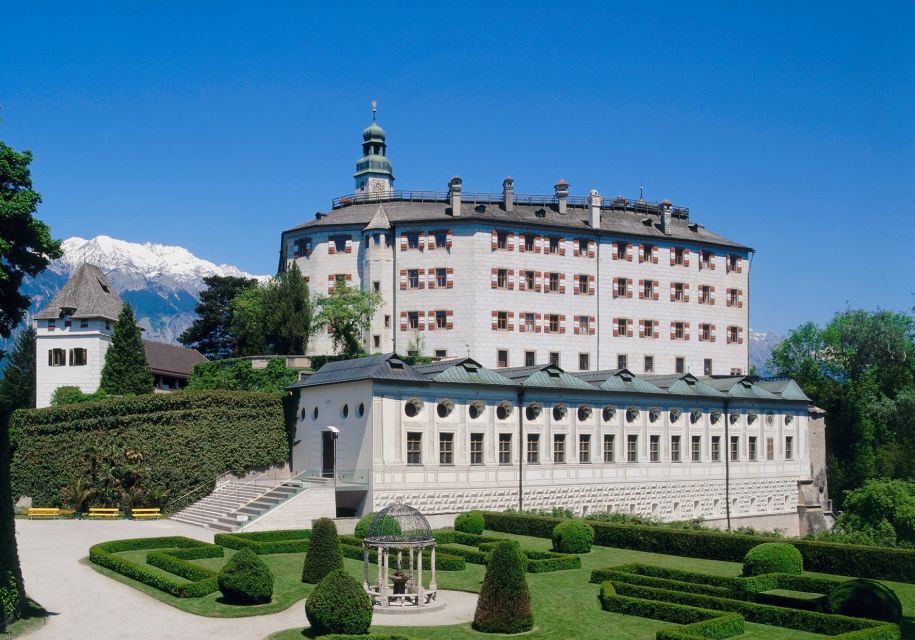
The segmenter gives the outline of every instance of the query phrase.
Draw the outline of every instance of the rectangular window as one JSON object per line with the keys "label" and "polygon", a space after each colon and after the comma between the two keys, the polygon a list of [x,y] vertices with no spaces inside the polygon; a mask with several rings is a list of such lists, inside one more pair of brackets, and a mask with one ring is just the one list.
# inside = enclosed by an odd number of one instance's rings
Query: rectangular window
{"label": "rectangular window", "polygon": [[105,329],[106,331],[110,331],[111,329],[111,321],[109,320],[105,320]]}
{"label": "rectangular window", "polygon": [[730,441],[730,461],[739,461],[739,436],[731,436]]}
{"label": "rectangular window", "polygon": [[629,244],[622,242],[618,242],[616,245],[616,259],[621,260],[626,260]]}
{"label": "rectangular window", "polygon": [[389,315],[385,315],[384,318],[384,325],[386,328],[390,328],[391,324],[391,316]]}
{"label": "rectangular window", "polygon": [[443,310],[437,310],[435,312],[435,316],[436,328],[443,329],[447,328],[447,312]]}
{"label": "rectangular window", "polygon": [[579,254],[583,256],[588,256],[589,242],[587,239],[578,239],[579,250]]}
{"label": "rectangular window", "polygon": [[436,287],[441,288],[447,288],[447,272],[446,268],[436,268],[435,273]]}
{"label": "rectangular window", "polygon": [[748,457],[749,461],[757,461],[757,437],[753,436],[748,436]]}
{"label": "rectangular window", "polygon": [[533,291],[535,290],[535,271],[525,271],[524,277],[525,279],[525,286],[526,290]]}
{"label": "rectangular window", "polygon": [[508,248],[508,232],[497,232],[497,249],[504,250]]}
{"label": "rectangular window", "polygon": [[497,350],[497,367],[504,368],[508,367],[508,350]]}
{"label": "rectangular window", "polygon": [[551,292],[558,292],[560,289],[560,278],[559,273],[552,272],[548,274],[548,290]]}
{"label": "rectangular window", "polygon": [[72,321],[70,320],[65,320],[64,324],[65,328],[70,328],[72,325]]}
{"label": "rectangular window", "polygon": [[738,289],[733,288],[729,288],[727,291],[727,306],[730,306],[734,307],[738,306],[739,296]]}
{"label": "rectangular window", "polygon": [[660,462],[660,435],[651,435],[649,442],[649,458],[652,463]]}
{"label": "rectangular window", "polygon": [[579,316],[579,333],[583,335],[588,335],[590,331],[590,316]]}
{"label": "rectangular window", "polygon": [[728,343],[739,343],[739,327],[734,326],[730,326],[728,329]]}
{"label": "rectangular window", "polygon": [[380,348],[380,342],[381,336],[376,334],[377,335],[373,335],[373,347],[376,348]]}
{"label": "rectangular window", "polygon": [[649,300],[653,299],[654,289],[656,285],[655,281],[651,280],[644,280],[643,285],[643,290],[642,295],[643,299]]}
{"label": "rectangular window", "polygon": [[565,450],[566,438],[565,434],[554,434],[553,451],[553,462],[557,464],[565,463]]}
{"label": "rectangular window", "polygon": [[655,328],[658,327],[658,321],[650,319],[642,319],[642,326],[643,328],[639,337],[652,338],[658,337],[655,334]]}
{"label": "rectangular window", "polygon": [[785,436],[785,460],[793,460],[793,436]]}
{"label": "rectangular window", "polygon": [[87,349],[81,348],[75,348],[70,350],[69,355],[69,366],[83,366],[87,365]]}
{"label": "rectangular window", "polygon": [[615,459],[615,438],[614,434],[604,434],[603,439],[603,462],[608,463],[613,463]]}
{"label": "rectangular window", "polygon": [[548,247],[548,253],[553,254],[558,254],[560,251],[560,239],[556,237],[550,237]]}
{"label": "rectangular window", "polygon": [[712,436],[711,441],[711,460],[714,462],[721,462],[720,440],[720,436]]}
{"label": "rectangular window", "polygon": [[555,366],[560,366],[560,352],[549,352],[549,363]]}
{"label": "rectangular window", "polygon": [[512,435],[503,433],[499,435],[498,445],[499,465],[510,465],[512,461],[511,459],[512,453]]}
{"label": "rectangular window", "polygon": [[447,357],[447,350],[445,349],[435,349],[434,352],[434,357],[438,359],[443,359]]}
{"label": "rectangular window", "polygon": [[580,294],[589,294],[589,278],[587,274],[578,274],[578,290]]}
{"label": "rectangular window", "polygon": [[682,248],[673,248],[674,256],[674,265],[685,266],[685,250]]}
{"label": "rectangular window", "polygon": [[484,433],[470,433],[470,465],[483,465],[483,445]]}
{"label": "rectangular window", "polygon": [[560,329],[559,320],[559,314],[552,314],[548,316],[549,324],[549,331],[552,333],[558,333]]}
{"label": "rectangular window", "polygon": [[408,249],[419,249],[419,232],[406,232],[407,241],[407,245]]}
{"label": "rectangular window", "polygon": [[685,288],[684,283],[674,283],[674,300],[680,302],[685,301]]}
{"label": "rectangular window", "polygon": [[682,357],[675,357],[675,372],[679,374],[685,373],[685,359]]}
{"label": "rectangular window", "polygon": [[700,303],[707,304],[711,304],[711,287],[708,285],[700,285]]}
{"label": "rectangular window", "polygon": [[508,287],[508,276],[507,269],[497,269],[497,288],[503,288],[503,289]]}
{"label": "rectangular window", "polygon": [[507,330],[508,326],[508,316],[507,312],[503,311],[499,311],[497,314],[497,328],[500,330]]}
{"label": "rectangular window", "polygon": [[591,438],[590,434],[579,434],[579,464],[589,464],[591,461]]}
{"label": "rectangular window", "polygon": [[539,434],[527,434],[527,441],[526,460],[528,464],[539,464],[539,455],[540,439]]}
{"label": "rectangular window", "polygon": [[590,357],[588,353],[579,353],[579,371],[586,371],[590,370]]}
{"label": "rectangular window", "polygon": [[685,322],[674,322],[674,338],[680,340],[685,339]]}
{"label": "rectangular window", "polygon": [[767,438],[766,445],[766,459],[770,461],[774,460],[774,438]]}
{"label": "rectangular window", "polygon": [[419,271],[416,269],[408,270],[408,285],[410,289],[415,289],[419,288]]}
{"label": "rectangular window", "polygon": [[627,337],[628,325],[628,320],[625,318],[616,318],[616,332],[619,337]]}
{"label": "rectangular window", "polygon": [[640,261],[647,262],[651,262],[654,248],[653,245],[647,244],[642,244],[640,250],[641,250]]}
{"label": "rectangular window", "polygon": [[535,249],[535,236],[531,234],[526,234],[523,236],[524,248],[526,252],[533,252]]}
{"label": "rectangular window", "polygon": [[704,361],[703,371],[705,376],[712,376],[713,367],[712,359],[705,358]]}
{"label": "rectangular window", "polygon": [[419,319],[418,312],[413,311],[408,313],[408,327],[411,329],[418,329],[419,323]]}
{"label": "rectangular window", "polygon": [[56,327],[56,320],[48,320],[47,323],[47,328],[49,331],[53,331]]}
{"label": "rectangular window", "polygon": [[681,462],[681,435],[673,435],[670,442],[671,450],[670,452],[671,456],[671,462]]}
{"label": "rectangular window", "polygon": [[628,356],[625,354],[618,354],[617,359],[617,369],[626,369],[628,365]]}
{"label": "rectangular window", "polygon": [[638,462],[638,435],[627,435],[627,462]]}
{"label": "rectangular window", "polygon": [[373,288],[374,292],[379,293],[380,291],[380,281],[373,281]]}
{"label": "rectangular window", "polygon": [[433,232],[436,249],[437,248],[447,248],[447,231],[443,230]]}
{"label": "rectangular window", "polygon": [[407,464],[412,465],[418,465],[422,464],[422,433],[416,432],[407,432]]}
{"label": "rectangular window", "polygon": [[627,297],[628,293],[627,282],[627,278],[616,278],[616,291],[617,297]]}
{"label": "rectangular window", "polygon": [[708,251],[700,251],[700,268],[705,269],[711,268],[714,255]]}
{"label": "rectangular window", "polygon": [[727,272],[737,271],[739,268],[739,264],[740,258],[735,255],[729,255],[727,261]]}
{"label": "rectangular window", "polygon": [[525,331],[531,333],[535,332],[535,313],[525,313],[523,318]]}
{"label": "rectangular window", "polygon": [[453,453],[454,435],[453,433],[439,433],[439,463],[442,465],[453,465],[454,463]]}
{"label": "rectangular window", "polygon": [[333,240],[336,252],[345,252],[346,250],[347,241],[349,240],[349,236],[334,236]]}
{"label": "rectangular window", "polygon": [[700,339],[703,341],[712,341],[712,333],[711,324],[705,323],[701,323],[699,327],[700,329]]}
{"label": "rectangular window", "polygon": [[80,323],[80,327],[83,328],[87,328],[89,327],[89,323],[88,319],[81,319]]}
{"label": "rectangular window", "polygon": [[651,355],[645,355],[644,358],[644,373],[654,373],[654,357]]}
{"label": "rectangular window", "polygon": [[691,462],[701,462],[701,436],[695,435],[691,439]]}
{"label": "rectangular window", "polygon": [[534,366],[536,363],[536,356],[535,351],[525,351],[525,366]]}
{"label": "rectangular window", "polygon": [[66,353],[64,349],[50,349],[48,352],[48,365],[56,367],[57,366],[66,366]]}

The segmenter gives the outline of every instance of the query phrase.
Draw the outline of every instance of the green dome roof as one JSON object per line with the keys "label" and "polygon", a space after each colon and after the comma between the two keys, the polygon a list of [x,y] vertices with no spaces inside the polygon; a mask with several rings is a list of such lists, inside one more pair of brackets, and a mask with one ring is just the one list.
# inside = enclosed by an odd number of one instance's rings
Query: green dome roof
{"label": "green dome roof", "polygon": [[370,154],[359,159],[356,164],[356,176],[365,173],[383,173],[392,174],[392,166],[389,160],[383,156],[375,154]]}
{"label": "green dome roof", "polygon": [[377,123],[373,122],[371,125],[363,130],[363,137],[364,141],[374,140],[385,140],[386,135],[384,131]]}

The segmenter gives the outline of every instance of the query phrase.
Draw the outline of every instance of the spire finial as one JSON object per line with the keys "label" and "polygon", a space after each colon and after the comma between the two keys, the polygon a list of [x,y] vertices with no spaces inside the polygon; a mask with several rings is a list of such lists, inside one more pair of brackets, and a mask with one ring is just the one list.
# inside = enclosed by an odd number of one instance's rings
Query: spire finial
{"label": "spire finial", "polygon": [[373,99],[371,102],[372,110],[372,118],[373,124],[376,120],[377,102],[377,101]]}
{"label": "spire finial", "polygon": [[640,180],[640,196],[639,200],[644,200],[644,185],[642,180]]}

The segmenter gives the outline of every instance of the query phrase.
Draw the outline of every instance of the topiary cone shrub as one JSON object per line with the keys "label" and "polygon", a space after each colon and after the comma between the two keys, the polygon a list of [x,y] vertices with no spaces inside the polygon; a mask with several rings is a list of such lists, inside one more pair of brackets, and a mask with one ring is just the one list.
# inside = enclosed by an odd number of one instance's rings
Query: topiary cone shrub
{"label": "topiary cone shrub", "polygon": [[333,571],[320,581],[305,602],[306,615],[311,626],[317,635],[334,634],[366,634],[371,624],[373,607],[371,599],[358,582],[341,569]]}
{"label": "topiary cone shrub", "polygon": [[573,520],[562,521],[552,531],[553,550],[562,553],[572,553],[577,554],[590,552],[593,543],[595,533],[593,527],[581,520]]}
{"label": "topiary cone shrub", "polygon": [[743,576],[752,576],[770,573],[782,573],[800,575],[803,571],[803,559],[797,548],[790,544],[772,542],[757,545],[749,550],[743,560]]}
{"label": "topiary cone shrub", "polygon": [[303,567],[302,582],[316,584],[333,571],[343,569],[343,557],[335,524],[330,518],[320,518],[313,523],[312,532]]}
{"label": "topiary cone shrub", "polygon": [[233,557],[229,559],[218,574],[217,583],[225,601],[230,604],[249,605],[268,603],[272,598],[274,578],[269,568],[252,550],[246,548],[237,552]]}
{"label": "topiary cone shrub", "polygon": [[843,582],[829,593],[828,600],[830,611],[837,614],[875,619],[898,623],[902,616],[902,604],[893,590],[878,582],[867,579],[854,579]]}
{"label": "topiary cone shrub", "polygon": [[526,581],[526,559],[517,543],[512,541],[506,541],[498,544],[494,549],[490,558],[482,585],[472,627],[478,631],[489,633],[519,633],[533,629],[533,615],[528,587]]}
{"label": "topiary cone shrub", "polygon": [[478,511],[470,511],[457,515],[454,522],[454,529],[461,532],[478,535],[482,534],[485,528],[485,524],[482,512]]}
{"label": "topiary cone shrub", "polygon": [[[361,539],[365,538],[369,528],[376,515],[376,512],[370,512],[361,518],[358,522],[354,531],[354,535]],[[387,517],[381,523],[382,535],[401,535],[401,530],[399,522],[395,518]]]}

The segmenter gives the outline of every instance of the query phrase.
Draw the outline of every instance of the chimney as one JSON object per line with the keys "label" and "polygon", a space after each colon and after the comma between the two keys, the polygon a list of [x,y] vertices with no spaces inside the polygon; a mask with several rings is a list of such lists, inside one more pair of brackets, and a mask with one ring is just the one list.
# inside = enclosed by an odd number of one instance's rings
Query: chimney
{"label": "chimney", "polygon": [[602,199],[597,189],[592,189],[590,192],[588,202],[589,202],[590,216],[590,226],[595,229],[600,228],[601,216],[601,207]]}
{"label": "chimney", "polygon": [[503,204],[505,212],[513,212],[513,178],[507,176],[503,181]]}
{"label": "chimney", "polygon": [[449,198],[452,212],[452,216],[457,217],[461,215],[461,201],[462,179],[458,176],[453,176],[449,182]]}
{"label": "chimney", "polygon": [[672,203],[666,199],[660,203],[660,219],[661,229],[664,234],[669,235],[671,234]]}
{"label": "chimney", "polygon": [[558,204],[558,213],[564,215],[567,213],[567,199],[569,192],[569,184],[564,179],[560,179],[554,186],[555,194]]}

